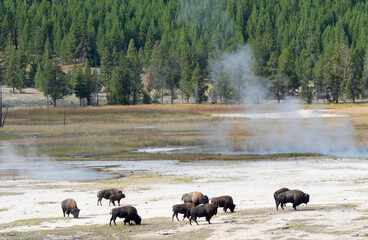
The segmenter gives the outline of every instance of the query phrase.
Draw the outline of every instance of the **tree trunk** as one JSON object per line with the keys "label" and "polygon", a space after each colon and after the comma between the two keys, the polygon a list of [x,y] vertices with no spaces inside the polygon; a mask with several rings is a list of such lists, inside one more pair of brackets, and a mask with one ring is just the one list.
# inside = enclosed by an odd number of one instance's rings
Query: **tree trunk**
{"label": "tree trunk", "polygon": [[163,104],[163,88],[161,88],[161,104]]}
{"label": "tree trunk", "polygon": [[56,107],[56,98],[52,98],[53,100],[53,106]]}
{"label": "tree trunk", "polygon": [[171,87],[171,104],[173,104],[174,100],[174,87]]}

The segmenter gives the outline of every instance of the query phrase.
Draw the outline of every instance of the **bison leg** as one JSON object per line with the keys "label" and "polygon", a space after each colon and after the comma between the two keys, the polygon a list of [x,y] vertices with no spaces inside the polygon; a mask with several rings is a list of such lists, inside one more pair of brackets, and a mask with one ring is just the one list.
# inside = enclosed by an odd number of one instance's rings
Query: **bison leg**
{"label": "bison leg", "polygon": [[210,219],[210,217],[206,217],[206,221],[207,220],[209,224],[211,224]]}
{"label": "bison leg", "polygon": [[227,212],[227,207],[225,207],[223,208],[224,212]]}
{"label": "bison leg", "polygon": [[199,225],[196,219],[197,219],[197,217],[193,217],[191,216],[189,220],[190,220],[190,225],[192,225],[191,222],[192,219],[195,223],[196,222],[197,225]]}
{"label": "bison leg", "polygon": [[120,206],[120,200],[118,200],[118,206]]}
{"label": "bison leg", "polygon": [[[280,203],[277,201],[276,202],[276,208],[278,212],[278,207]],[[282,205],[281,204],[281,206],[282,206]]]}
{"label": "bison leg", "polygon": [[297,205],[293,204],[293,207],[295,211],[297,211],[296,206]]}
{"label": "bison leg", "polygon": [[172,216],[172,221],[174,221],[174,217],[176,214],[176,217],[179,221],[177,214],[178,216],[178,214],[174,212]]}
{"label": "bison leg", "polygon": [[284,204],[282,202],[281,205],[282,210],[284,210]]}

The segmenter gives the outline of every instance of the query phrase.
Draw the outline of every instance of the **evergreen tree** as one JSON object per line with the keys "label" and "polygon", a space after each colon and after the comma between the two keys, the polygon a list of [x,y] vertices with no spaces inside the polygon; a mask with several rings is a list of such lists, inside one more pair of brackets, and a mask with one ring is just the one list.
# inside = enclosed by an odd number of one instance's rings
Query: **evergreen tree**
{"label": "evergreen tree", "polygon": [[203,76],[198,62],[192,73],[192,81],[194,84],[194,92],[195,102],[199,104],[203,102],[207,101],[208,97],[205,94],[208,89],[208,87],[205,83]]}
{"label": "evergreen tree", "polygon": [[166,89],[166,82],[167,84],[169,77],[170,79],[170,69],[169,58],[167,57],[168,49],[166,45],[157,41],[155,44],[152,52],[151,63],[152,74],[154,79],[154,88],[160,93],[161,99],[161,104],[163,104],[164,89]]}
{"label": "evergreen tree", "polygon": [[131,75],[129,71],[128,61],[126,56],[122,54],[120,58],[119,64],[116,69],[114,69],[112,73],[112,77],[109,86],[109,91],[108,100],[110,104],[120,104],[127,105],[131,104],[130,97],[131,99]]}
{"label": "evergreen tree", "polygon": [[12,47],[8,47],[6,54],[7,56],[5,62],[5,72],[4,76],[5,84],[6,84],[12,88],[14,93],[15,93],[15,89],[20,90],[23,88],[23,82],[26,76],[26,60],[24,55],[20,49],[16,50]]}
{"label": "evergreen tree", "polygon": [[269,73],[269,79],[271,83],[271,91],[275,96],[277,101],[280,102],[280,101],[283,97],[285,92],[286,82],[285,76],[282,75],[282,73],[278,74],[278,67],[279,69],[278,62],[277,53],[273,51],[267,63],[267,70]]}
{"label": "evergreen tree", "polygon": [[134,45],[134,41],[132,38],[129,43],[128,49],[127,52],[127,60],[130,64],[131,65],[130,72],[132,82],[131,83],[131,89],[133,97],[132,104],[137,104],[140,91],[142,89],[142,85],[140,77],[140,74],[142,69],[140,61],[138,57],[138,54],[136,49]]}
{"label": "evergreen tree", "polygon": [[180,92],[181,94],[184,98],[186,102],[189,102],[190,98],[194,92],[194,86],[192,81],[191,80],[191,76],[192,70],[189,62],[187,61],[185,61],[184,65],[181,71],[179,84],[180,88]]}
{"label": "evergreen tree", "polygon": [[112,72],[114,68],[113,59],[112,61],[111,52],[107,49],[109,48],[105,48],[101,58],[101,63],[99,79],[101,81],[99,81],[101,86],[104,87],[108,86],[112,75]]}
{"label": "evergreen tree", "polygon": [[62,70],[60,66],[52,62],[52,60],[45,58],[39,66],[36,75],[36,84],[37,88],[43,92],[45,96],[50,96],[53,102],[54,107],[56,107],[56,101],[63,98],[68,95],[72,94],[72,85],[66,74]]}

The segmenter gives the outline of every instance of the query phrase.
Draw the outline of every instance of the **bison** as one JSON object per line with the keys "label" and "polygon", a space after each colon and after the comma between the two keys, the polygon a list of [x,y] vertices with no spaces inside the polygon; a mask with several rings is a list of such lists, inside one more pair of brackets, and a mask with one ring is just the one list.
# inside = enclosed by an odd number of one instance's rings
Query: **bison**
{"label": "bison", "polygon": [[78,209],[76,202],[74,199],[68,198],[70,199],[66,199],[61,202],[61,205],[64,217],[65,217],[65,213],[69,216],[70,212],[72,214],[74,218],[78,218],[80,210],[81,209]]}
{"label": "bison", "polygon": [[109,200],[110,198],[109,207],[111,203],[115,206],[115,201],[118,201],[118,205],[120,206],[120,200],[123,198],[125,198],[125,196],[122,192],[122,191],[119,190],[118,193],[112,194],[110,195]]}
{"label": "bison", "polygon": [[199,206],[197,205],[202,204],[209,203],[209,199],[208,196],[204,195],[200,192],[191,192],[182,195],[182,201],[184,201],[184,203],[192,203],[196,206]]}
{"label": "bison", "polygon": [[227,209],[230,209],[231,212],[235,212],[234,211],[236,205],[234,205],[232,197],[227,195],[226,195],[218,197],[212,198],[211,199],[211,203],[217,206],[218,207],[223,207],[223,209],[226,213]]}
{"label": "bison", "polygon": [[110,227],[111,225],[111,221],[114,221],[115,227],[116,225],[116,219],[117,217],[121,218],[125,218],[124,220],[124,224],[125,226],[127,222],[130,226],[131,225],[130,221],[134,221],[136,225],[140,225],[141,223],[141,217],[137,214],[137,210],[135,207],[129,206],[122,206],[124,207],[113,208],[111,212],[112,216],[110,220]]}
{"label": "bison", "polygon": [[190,225],[192,225],[191,222],[193,220],[199,225],[196,219],[198,218],[196,217],[205,217],[209,224],[211,224],[210,220],[212,216],[213,216],[217,214],[217,209],[218,207],[211,203],[207,203],[207,204],[200,205],[190,209],[190,216],[189,221],[190,219]]}
{"label": "bison", "polygon": [[309,201],[309,195],[299,190],[288,190],[290,191],[285,191],[280,193],[277,195],[275,200],[276,202],[276,207],[278,211],[278,207],[281,203],[281,207],[284,211],[284,207],[283,206],[287,203],[292,203],[293,205],[294,210],[297,210],[296,207],[297,206],[303,203],[307,204]]}
{"label": "bison", "polygon": [[[274,198],[276,203],[276,198],[278,194],[283,193],[281,192],[289,191],[289,189],[287,188],[282,188],[274,192]],[[283,204],[284,208],[286,204]],[[275,207],[278,209],[278,206]]]}
{"label": "bison", "polygon": [[183,219],[183,221],[186,217],[189,218],[190,214],[190,209],[196,206],[192,203],[182,203],[184,204],[179,204],[173,205],[172,209],[173,213],[172,217],[172,221],[174,221],[174,216],[176,216],[177,220],[180,221],[178,218],[178,213],[184,214]]}
{"label": "bison", "polygon": [[111,189],[107,189],[99,191],[97,195],[98,199],[97,204],[98,206],[100,202],[101,207],[102,205],[101,201],[103,198],[108,199],[110,198],[110,195],[118,193],[121,190],[115,189],[117,188],[113,188]]}

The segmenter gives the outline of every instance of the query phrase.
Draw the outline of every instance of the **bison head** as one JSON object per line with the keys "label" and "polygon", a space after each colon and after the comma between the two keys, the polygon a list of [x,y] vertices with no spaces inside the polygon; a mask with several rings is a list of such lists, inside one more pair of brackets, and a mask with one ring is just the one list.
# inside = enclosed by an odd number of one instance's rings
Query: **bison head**
{"label": "bison head", "polygon": [[80,210],[81,209],[75,208],[71,211],[71,215],[72,214],[74,218],[78,218]]}
{"label": "bison head", "polygon": [[200,203],[203,204],[209,203],[209,199],[207,195],[203,195],[202,199],[201,199]]}
{"label": "bison head", "polygon": [[309,201],[309,194],[304,194],[303,201],[303,203],[307,204]]}
{"label": "bison head", "polygon": [[141,220],[142,220],[140,216],[138,215],[135,219],[134,221],[136,225],[140,225],[141,224]]}

